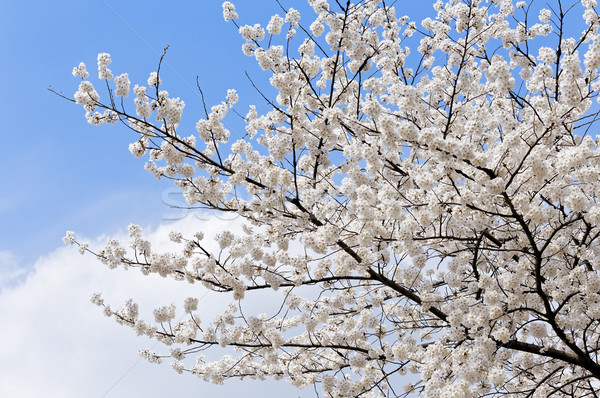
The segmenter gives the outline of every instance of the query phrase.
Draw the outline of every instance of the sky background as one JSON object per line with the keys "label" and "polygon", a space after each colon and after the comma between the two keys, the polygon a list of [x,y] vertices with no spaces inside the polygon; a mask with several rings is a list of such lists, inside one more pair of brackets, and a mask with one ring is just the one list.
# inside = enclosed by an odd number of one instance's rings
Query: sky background
{"label": "sky background", "polygon": [[[209,214],[177,210],[168,206],[185,204],[169,182],[159,182],[143,168],[145,160],[132,157],[127,146],[138,137],[123,126],[88,126],[82,108],[47,91],[50,86],[71,98],[81,79],[72,77],[72,68],[84,61],[102,98],[103,91],[96,74],[97,53],[111,53],[113,74],[129,73],[132,84],[145,85],[150,72],[155,71],[164,46],[170,45],[160,74],[166,90],[186,103],[179,131],[183,136],[195,133],[195,123],[203,115],[202,104],[196,85],[197,76],[209,106],[223,101],[228,88],[236,88],[241,98],[236,108],[243,115],[251,103],[265,106],[244,75],[246,70],[260,86],[268,88],[268,76],[240,52],[243,41],[232,24],[223,22],[221,0],[164,2],[153,0],[36,0],[32,1],[0,1],[1,94],[0,98],[3,120],[0,136],[3,144],[0,159],[0,305],[0,396],[5,397],[162,397],[239,396],[251,397],[315,395],[310,391],[300,392],[282,382],[233,381],[224,386],[211,386],[190,375],[177,375],[167,363],[157,367],[138,358],[137,349],[153,347],[153,342],[135,336],[132,331],[108,319],[88,301],[91,292],[102,291],[108,302],[119,305],[132,296],[144,306],[141,312],[173,302],[180,306],[187,295],[201,296],[200,308],[208,321],[225,304],[221,297],[205,294],[197,288],[159,278],[145,278],[133,272],[111,271],[90,256],[81,256],[74,247],[64,247],[61,239],[69,229],[101,246],[107,235],[125,238],[128,224],[141,224],[160,248],[168,248],[165,237],[170,228],[192,233],[202,229],[208,236],[226,227],[235,228],[239,220],[226,221]],[[283,15],[275,0],[237,0],[236,4],[241,24],[267,23],[274,12]],[[398,14],[407,14],[416,22],[432,14],[433,0],[397,2]],[[304,1],[281,0],[283,5],[301,10],[303,24],[309,25],[314,15]],[[243,126],[234,122],[229,126],[233,137],[242,137]]]}
{"label": "sky background", "polygon": [[[140,361],[136,351],[153,345],[106,318],[88,300],[90,293],[101,290],[116,305],[133,296],[149,307],[174,303],[180,305],[184,297],[199,293],[160,278],[140,278],[137,274],[109,270],[89,256],[80,256],[73,247],[64,247],[61,240],[67,229],[100,244],[107,235],[123,237],[130,222],[144,226],[154,240],[161,241],[170,227],[189,231],[202,230],[210,234],[228,225],[205,214],[182,212],[168,206],[184,202],[168,182],[159,182],[143,168],[144,161],[130,155],[127,145],[137,137],[125,127],[87,125],[82,108],[47,91],[50,86],[71,98],[81,80],[72,76],[72,68],[84,61],[102,97],[96,71],[96,57],[99,52],[111,53],[113,61],[109,67],[115,75],[128,72],[132,83],[146,84],[148,74],[156,69],[163,47],[170,45],[161,74],[165,89],[187,102],[180,131],[195,133],[194,125],[202,114],[202,104],[195,85],[197,75],[209,105],[221,102],[229,88],[236,88],[240,95],[239,112],[245,115],[249,104],[261,101],[242,72],[248,71],[258,83],[267,81],[252,61],[240,52],[242,41],[233,25],[222,20],[221,0],[168,2],[151,0],[63,0],[39,1],[0,1],[0,34],[2,90],[0,107],[3,111],[0,203],[0,315],[3,324],[0,334],[0,396],[37,397],[41,396],[72,397],[178,396],[183,397],[244,395],[248,397],[301,395],[284,383],[233,382],[223,387],[208,385],[189,375],[179,376],[166,364],[159,366]],[[267,23],[273,13],[283,14],[274,0],[236,1],[241,24]],[[401,2],[402,12],[419,20],[433,8],[426,2]],[[304,1],[282,0],[283,6],[300,9],[307,26],[313,18]],[[208,317],[217,311],[222,302],[210,294],[201,300]]]}

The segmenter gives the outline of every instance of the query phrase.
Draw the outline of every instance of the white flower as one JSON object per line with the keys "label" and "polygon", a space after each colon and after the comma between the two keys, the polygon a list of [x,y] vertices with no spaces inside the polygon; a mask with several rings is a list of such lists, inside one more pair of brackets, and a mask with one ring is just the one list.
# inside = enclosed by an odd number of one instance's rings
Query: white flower
{"label": "white flower", "polygon": [[237,91],[233,89],[229,89],[227,92],[227,99],[226,101],[230,108],[231,108],[237,103],[239,98],[236,92]]}
{"label": "white flower", "polygon": [[89,242],[81,242],[79,245],[79,253],[81,254],[85,254],[89,247]]}
{"label": "white flower", "polygon": [[82,62],[81,62],[78,67],[73,68],[72,74],[74,75],[72,76],[79,76],[84,79],[85,79],[90,76],[86,69],[86,65]]}
{"label": "white flower", "polygon": [[[301,33],[299,11],[290,8],[284,17],[272,16],[265,30],[260,24],[236,25],[245,42],[241,48],[268,74],[270,88],[259,88],[266,105],[251,106],[245,117],[232,109],[239,101],[237,91],[228,89],[224,101],[208,105],[192,136],[182,118],[186,102],[162,89],[157,71],[151,74],[145,86],[135,85],[128,101],[129,74],[120,74],[106,87],[109,97],[102,102],[82,63],[72,71],[81,80],[74,101],[83,106],[87,122],[96,125],[125,121],[136,137],[128,148],[135,157],[150,156],[145,168],[158,178],[171,179],[189,205],[216,212],[211,221],[198,223],[198,233],[168,233],[171,242],[145,240],[140,226],[131,225],[126,244],[110,237],[103,248],[91,248],[68,231],[63,241],[95,256],[109,268],[123,267],[200,286],[232,303],[207,324],[200,324],[208,309],[194,297],[185,298],[179,318],[174,305],[160,306],[146,320],[131,299],[114,312],[97,293],[90,299],[118,323],[168,346],[177,372],[189,371],[207,381],[220,383],[237,376],[286,378],[299,388],[321,383],[324,396],[374,398],[400,388],[385,369],[419,373],[423,383],[407,386],[407,391],[425,396],[480,396],[531,390],[544,397],[557,386],[568,385],[572,396],[589,394],[589,384],[572,382],[590,374],[582,365],[594,360],[600,311],[600,206],[599,202],[600,140],[591,139],[598,126],[593,100],[599,98],[600,38],[597,29],[596,0],[583,0],[568,12],[580,12],[587,26],[582,36],[566,17],[562,24],[552,24],[553,11],[540,10],[540,23],[530,23],[528,2],[504,0],[488,2],[434,1],[434,15],[418,24],[398,14],[398,6],[365,0],[339,12],[345,2],[330,8],[327,0],[308,0],[315,13],[307,35],[295,44],[279,36],[287,22],[286,39]],[[111,79],[109,54],[98,55],[99,78]],[[199,353],[221,347],[232,348],[212,363]],[[233,3],[223,3],[223,17],[228,21],[238,17]],[[151,362],[160,362],[162,357],[145,349],[141,354]],[[564,336],[581,351],[568,350]],[[547,40],[553,29],[562,42]]]}
{"label": "white flower", "polygon": [[99,79],[112,80],[113,76],[112,72],[107,67],[112,61],[110,57],[110,54],[106,53],[101,53],[97,55],[98,73]]}
{"label": "white flower", "polygon": [[65,237],[63,237],[63,242],[66,244],[74,244],[75,242],[75,233],[72,231],[67,231]]}
{"label": "white flower", "polygon": [[269,33],[270,34],[275,35],[279,35],[281,32],[282,27],[284,23],[284,19],[282,18],[277,14],[273,16],[272,16],[266,29]]}
{"label": "white flower", "polygon": [[80,84],[78,90],[74,95],[75,100],[77,104],[82,104],[87,112],[91,112],[96,108],[100,98],[99,95],[93,86],[91,82],[83,80]]}
{"label": "white flower", "polygon": [[547,23],[550,21],[551,17],[552,14],[550,10],[546,9],[541,9],[539,15],[539,20],[543,23]]}
{"label": "white flower", "polygon": [[129,145],[129,150],[134,156],[139,158],[143,156],[146,152],[146,150],[142,142],[138,141],[134,142]]}
{"label": "white flower", "polygon": [[90,301],[94,304],[100,306],[104,303],[104,301],[101,297],[101,293],[97,292],[94,292],[90,297]]}
{"label": "white flower", "polygon": [[175,307],[172,303],[171,305],[163,307],[158,308],[154,310],[154,317],[156,322],[159,323],[169,322],[175,318]]}
{"label": "white flower", "polygon": [[173,242],[177,243],[181,243],[182,239],[182,234],[178,232],[172,231],[170,232],[169,233],[169,239]]}
{"label": "white flower", "polygon": [[198,299],[196,298],[188,297],[190,298],[186,298],[184,305],[184,310],[189,313],[196,311],[198,308]]}
{"label": "white flower", "polygon": [[293,8],[290,8],[286,14],[285,21],[286,22],[290,23],[291,27],[294,28],[298,27],[298,22],[300,19],[300,15],[299,11]]}
{"label": "white flower", "polygon": [[314,36],[320,36],[325,30],[324,25],[319,21],[317,20],[310,24],[310,29]]}
{"label": "white flower", "polygon": [[127,97],[129,92],[130,85],[130,81],[127,72],[116,77],[115,78],[114,80],[117,86],[116,90],[115,91],[115,96],[118,96]]}
{"label": "white flower", "polygon": [[147,81],[147,84],[151,87],[157,87],[161,85],[162,84],[162,80],[159,77],[157,72],[151,72],[149,77]]}
{"label": "white flower", "polygon": [[493,335],[495,338],[503,343],[507,343],[510,339],[510,331],[505,327],[500,327],[494,331]]}
{"label": "white flower", "polygon": [[228,1],[227,1],[222,4],[223,12],[223,17],[226,22],[227,22],[233,19],[237,19],[238,18],[238,14],[236,13],[234,4]]}

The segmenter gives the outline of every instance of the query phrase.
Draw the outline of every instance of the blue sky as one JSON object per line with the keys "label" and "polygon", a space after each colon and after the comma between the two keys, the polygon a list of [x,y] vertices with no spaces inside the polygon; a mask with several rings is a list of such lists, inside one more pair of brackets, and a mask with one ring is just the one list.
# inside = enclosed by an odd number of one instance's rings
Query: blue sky
{"label": "blue sky", "polygon": [[[94,127],[85,122],[83,109],[47,91],[49,86],[72,97],[80,81],[71,74],[72,68],[85,61],[97,88],[96,57],[99,52],[109,52],[114,62],[109,66],[115,75],[128,72],[133,83],[145,84],[149,73],[155,70],[163,47],[170,45],[161,74],[165,89],[186,102],[181,128],[193,133],[196,121],[202,116],[202,105],[195,87],[197,75],[209,106],[223,100],[228,88],[237,88],[240,98],[237,110],[244,115],[249,104],[261,102],[243,73],[246,69],[258,83],[266,79],[251,60],[241,53],[242,40],[233,25],[222,20],[221,0],[169,2],[150,0],[60,0],[51,2],[39,1],[0,1],[0,34],[2,90],[0,106],[3,110],[0,203],[0,313],[11,326],[0,331],[0,396],[36,397],[52,391],[54,396],[165,396],[169,390],[183,396],[243,394],[248,397],[266,396],[257,384],[239,383],[224,388],[201,385],[195,378],[176,375],[166,364],[161,367],[138,361],[137,349],[149,346],[105,317],[86,300],[92,291],[106,291],[118,304],[130,296],[165,297],[168,303],[175,288],[164,281],[111,272],[88,256],[82,257],[72,248],[61,247],[66,229],[95,240],[103,234],[122,235],[131,222],[149,227],[157,240],[166,223],[205,230],[209,224],[191,216],[176,221],[180,214],[165,202],[184,204],[168,182],[157,182],[128,151],[128,144],[137,138],[127,129],[115,126]],[[283,14],[274,0],[235,1],[242,24],[267,23],[273,13]],[[418,18],[431,9],[429,3],[401,2],[402,12],[411,16],[421,4]],[[294,390],[279,383],[268,387],[273,394],[289,396]],[[306,10],[306,1],[281,1],[286,6]],[[311,11],[303,13],[302,22],[312,22]]]}
{"label": "blue sky", "polygon": [[[109,271],[89,256],[80,257],[73,248],[64,248],[61,239],[68,229],[94,240],[103,234],[123,235],[130,222],[149,227],[156,240],[165,235],[164,225],[172,223],[187,230],[214,228],[215,223],[202,221],[190,214],[184,219],[167,204],[184,204],[168,182],[159,182],[142,168],[145,161],[132,157],[127,146],[137,137],[124,127],[110,126],[94,127],[85,122],[83,109],[47,91],[49,86],[72,97],[80,81],[70,71],[82,61],[86,63],[97,88],[96,57],[99,52],[109,52],[114,62],[109,66],[115,75],[128,72],[133,83],[145,84],[149,73],[155,70],[163,47],[170,45],[161,74],[165,89],[186,102],[181,129],[195,133],[195,123],[202,115],[202,103],[195,87],[197,75],[209,106],[223,101],[227,89],[236,88],[241,98],[237,110],[244,115],[249,104],[262,102],[244,75],[245,70],[265,86],[266,76],[241,51],[242,40],[233,25],[222,20],[221,0],[167,2],[151,0],[0,1],[1,88],[0,107],[3,111],[2,136],[3,150],[0,157],[0,312],[6,325],[0,332],[0,396],[37,397],[52,391],[52,396],[165,396],[169,392],[181,397],[243,394],[247,397],[289,396],[294,390],[279,383],[267,385],[245,382],[223,387],[205,386],[192,377],[178,376],[166,364],[160,367],[138,361],[137,350],[149,345],[106,318],[86,300],[92,291],[105,291],[118,303],[132,296],[171,299],[174,290],[181,300],[179,288],[163,280],[149,279]],[[240,0],[236,2],[241,24],[267,23],[273,13],[283,14],[274,0]],[[397,8],[417,21],[432,13],[432,1],[417,2],[398,1]],[[302,10],[302,23],[311,23],[313,14],[304,1],[281,0],[284,5]],[[204,303],[209,309],[222,303],[210,297]],[[19,284],[9,282],[18,278]]]}
{"label": "blue sky", "polygon": [[[174,215],[163,202],[163,196],[170,185],[159,183],[143,169],[143,162],[131,156],[127,148],[135,135],[121,127],[95,127],[86,124],[82,108],[59,98],[47,90],[49,85],[71,97],[76,90],[79,81],[71,75],[71,69],[83,60],[94,77],[97,52],[109,52],[114,60],[110,67],[115,74],[129,73],[133,83],[145,83],[149,73],[155,69],[162,49],[170,45],[162,75],[167,91],[185,100],[184,126],[191,131],[202,112],[194,81],[198,75],[209,105],[220,102],[228,88],[238,87],[241,92],[249,86],[243,75],[243,69],[252,69],[253,65],[239,50],[242,42],[233,25],[223,22],[220,1],[166,3],[157,1],[63,1],[54,2],[3,2],[0,21],[3,61],[0,65],[4,88],[0,103],[6,114],[3,132],[4,150],[0,162],[3,191],[0,197],[0,225],[5,226],[0,233],[0,251],[10,250],[25,264],[32,262],[41,254],[59,245],[66,229],[71,229],[91,236],[125,227],[131,222],[155,225],[162,221],[164,213]],[[257,6],[239,5],[240,14],[252,22],[257,18]],[[263,1],[266,10],[275,8],[275,2]]]}
{"label": "blue sky", "polygon": [[[98,52],[109,52],[114,62],[109,66],[116,75],[128,72],[133,83],[145,84],[149,73],[155,70],[163,47],[170,46],[161,75],[166,90],[187,102],[181,127],[195,133],[194,124],[202,115],[200,98],[195,88],[197,75],[209,105],[222,101],[229,87],[239,90],[243,113],[256,97],[242,71],[259,74],[253,62],[241,53],[242,40],[233,25],[222,20],[221,0],[179,2],[94,0],[61,0],[57,1],[0,2],[0,39],[3,56],[0,65],[3,87],[0,106],[5,112],[1,135],[4,149],[0,160],[0,312],[12,326],[0,332],[0,396],[37,397],[52,391],[52,396],[166,396],[168,391],[184,396],[244,393],[248,396],[264,396],[254,383],[235,383],[225,387],[208,386],[193,377],[178,376],[167,364],[159,367],[139,360],[136,350],[151,346],[105,317],[87,300],[92,291],[106,291],[118,305],[129,297],[157,295],[170,302],[174,287],[164,281],[112,273],[89,256],[82,257],[72,248],[61,247],[65,230],[73,230],[93,240],[103,234],[122,234],[130,223],[157,228],[178,218],[181,213],[168,207],[166,201],[183,203],[168,182],[159,182],[143,168],[144,161],[131,156],[127,145],[137,138],[127,129],[116,126],[93,127],[85,122],[83,109],[47,91],[49,86],[72,97],[80,81],[71,74],[72,68],[85,61],[97,88],[96,59]],[[237,5],[243,23],[267,23],[272,11],[280,13],[274,0],[245,1]],[[274,390],[286,395],[295,390],[281,383]],[[206,231],[206,225],[188,215],[184,222],[192,220]]]}
{"label": "blue sky", "polygon": [[[86,124],[83,109],[47,91],[50,86],[72,97],[80,80],[71,75],[71,69],[83,60],[92,74],[92,82],[100,89],[96,72],[96,57],[99,52],[111,53],[113,61],[110,67],[114,74],[129,73],[132,83],[145,84],[149,73],[155,70],[163,47],[170,45],[161,74],[165,89],[186,101],[182,127],[195,134],[195,123],[204,114],[196,86],[197,75],[209,106],[223,101],[227,89],[234,88],[240,93],[239,112],[245,115],[249,104],[263,104],[242,72],[248,71],[256,81],[267,87],[268,82],[253,60],[240,53],[242,41],[233,25],[222,20],[221,0],[173,2],[169,4],[160,1],[66,0],[47,2],[38,0],[31,2],[2,2],[0,6],[0,37],[3,59],[0,65],[4,95],[0,96],[0,106],[5,115],[2,131],[4,150],[0,160],[2,187],[0,199],[0,252],[10,251],[24,267],[34,262],[39,256],[60,244],[66,230],[73,230],[91,236],[126,228],[129,223],[156,225],[176,215],[165,203],[164,196],[182,204],[168,182],[160,183],[143,169],[143,161],[130,155],[127,148],[136,137],[124,127],[107,126],[97,127]],[[235,4],[242,24],[267,23],[272,14],[282,12],[274,0],[240,1]],[[428,6],[417,10],[416,3],[402,2],[402,13],[420,18],[434,10]],[[305,1],[283,1],[284,6],[292,6],[304,13],[303,22],[311,23],[314,14]]]}
{"label": "blue sky", "polygon": [[[182,127],[195,134],[195,123],[203,114],[200,98],[196,89],[197,75],[209,105],[220,102],[229,88],[237,89],[241,97],[236,109],[245,115],[248,104],[263,104],[242,72],[247,71],[265,88],[268,84],[253,60],[240,53],[242,41],[233,25],[222,19],[221,0],[166,2],[153,0],[62,0],[51,2],[37,0],[32,2],[6,1],[0,3],[0,40],[3,57],[0,66],[3,94],[0,98],[0,109],[4,110],[2,137],[4,149],[0,158],[0,226],[0,252],[10,252],[23,268],[29,266],[41,255],[59,246],[66,230],[74,230],[88,236],[125,229],[130,222],[155,226],[178,215],[164,202],[183,203],[168,182],[158,182],[142,168],[144,161],[130,155],[127,148],[136,136],[123,127],[109,126],[96,127],[86,124],[81,107],[61,99],[47,90],[49,86],[70,96],[76,91],[79,80],[71,75],[71,69],[82,61],[86,63],[96,85],[100,89],[95,73],[97,53],[109,52],[114,62],[109,66],[114,74],[129,73],[132,83],[145,84],[149,73],[155,70],[163,47],[170,45],[161,74],[165,89],[186,101]],[[283,14],[274,0],[236,1],[241,24],[259,22],[265,25],[273,13]],[[417,21],[433,13],[433,1],[397,3],[397,8]],[[313,14],[304,1],[286,0],[282,4],[304,10],[301,22],[311,23]]]}

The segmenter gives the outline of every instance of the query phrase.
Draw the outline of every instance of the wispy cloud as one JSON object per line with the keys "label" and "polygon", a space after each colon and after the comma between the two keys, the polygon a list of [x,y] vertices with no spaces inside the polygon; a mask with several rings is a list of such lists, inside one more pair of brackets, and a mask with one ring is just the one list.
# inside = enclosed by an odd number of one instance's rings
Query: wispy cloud
{"label": "wispy cloud", "polygon": [[[283,382],[256,382],[249,380],[228,383],[224,386],[210,385],[191,375],[179,375],[170,369],[168,361],[162,365],[153,365],[138,359],[137,350],[153,346],[154,341],[137,337],[133,331],[103,316],[102,311],[88,301],[92,292],[101,291],[108,302],[120,305],[129,298],[133,298],[140,303],[140,312],[150,314],[154,307],[174,303],[180,306],[187,296],[201,297],[200,306],[205,320],[210,320],[228,303],[197,285],[189,285],[156,276],[147,277],[136,271],[110,270],[88,255],[82,256],[73,247],[61,247],[39,259],[26,279],[19,284],[7,285],[0,293],[0,310],[4,326],[0,332],[0,396],[25,398],[44,396],[63,397],[84,396],[88,397],[175,396],[183,398],[203,396],[234,396],[242,394],[246,397],[281,396],[297,396],[301,393]],[[165,232],[172,228],[185,232],[196,230],[215,231],[232,223],[221,220],[200,221],[192,216],[152,231],[146,236],[163,249],[169,244]],[[0,261],[14,265],[15,259],[9,252],[0,252]],[[167,350],[160,345],[154,348],[159,352]]]}
{"label": "wispy cloud", "polygon": [[20,262],[16,255],[15,255],[10,251],[0,251],[0,292],[4,287],[8,287],[17,283],[27,274],[27,270],[20,266]]}

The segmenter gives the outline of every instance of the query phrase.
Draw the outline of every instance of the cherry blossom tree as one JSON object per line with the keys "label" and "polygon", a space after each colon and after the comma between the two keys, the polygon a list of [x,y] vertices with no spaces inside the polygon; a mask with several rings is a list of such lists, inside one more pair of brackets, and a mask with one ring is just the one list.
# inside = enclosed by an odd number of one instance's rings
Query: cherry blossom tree
{"label": "cherry blossom tree", "polygon": [[[134,85],[131,106],[129,75],[112,76],[109,54],[98,55],[98,76],[108,88],[102,100],[82,62],[72,73],[82,79],[73,101],[84,106],[88,122],[96,125],[122,123],[138,135],[129,148],[135,157],[147,157],[146,169],[158,178],[172,179],[190,205],[240,216],[245,221],[239,230],[218,231],[215,242],[199,232],[189,237],[173,231],[170,236],[179,249],[171,254],[154,251],[138,226],[131,226],[128,244],[110,238],[104,248],[93,249],[69,232],[64,240],[96,256],[104,264],[172,278],[218,292],[231,301],[230,307],[214,320],[205,323],[196,297],[188,298],[178,313],[174,305],[154,309],[154,320],[142,319],[133,300],[115,310],[97,293],[91,299],[118,322],[169,346],[160,353],[144,350],[140,353],[152,363],[171,357],[173,369],[219,384],[230,378],[282,378],[302,389],[313,385],[320,397],[365,397],[422,395],[431,397],[512,396],[599,396],[600,384],[600,155],[595,135],[599,117],[600,21],[594,0],[570,3],[554,0],[543,9],[535,3],[506,0],[453,0],[432,4],[437,15],[417,23],[402,15],[402,2],[308,0],[315,13],[313,22],[301,24],[298,10],[283,8],[266,25],[240,25],[233,3],[223,3],[223,19],[234,24],[245,41],[241,49],[264,70],[277,94],[270,97],[257,85],[259,104],[246,111],[244,138],[233,141],[225,120],[239,98],[231,89],[223,102],[207,109],[193,134],[179,126],[185,102],[164,92],[159,67],[144,85]],[[245,312],[247,302],[260,303],[261,296],[279,300],[278,311],[267,314]],[[216,362],[202,354],[220,355]]]}

